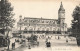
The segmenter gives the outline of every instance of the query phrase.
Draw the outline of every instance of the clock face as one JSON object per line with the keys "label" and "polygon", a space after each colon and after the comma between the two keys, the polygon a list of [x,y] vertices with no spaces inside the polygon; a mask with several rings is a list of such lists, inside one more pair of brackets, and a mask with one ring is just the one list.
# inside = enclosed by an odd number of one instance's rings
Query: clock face
{"label": "clock face", "polygon": [[64,13],[61,13],[60,17],[63,18],[64,18]]}

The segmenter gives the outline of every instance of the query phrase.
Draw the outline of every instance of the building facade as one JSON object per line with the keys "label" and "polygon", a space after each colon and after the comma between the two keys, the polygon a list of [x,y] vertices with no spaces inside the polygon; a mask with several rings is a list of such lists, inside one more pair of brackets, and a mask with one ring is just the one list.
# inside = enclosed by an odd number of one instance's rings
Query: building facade
{"label": "building facade", "polygon": [[21,15],[20,18],[20,19],[18,23],[17,24],[18,28],[20,31],[21,33],[21,31],[25,33],[34,33],[32,32],[36,33],[40,33],[53,34],[65,34],[67,31],[67,24],[65,22],[65,9],[63,8],[62,1],[59,9],[58,12],[58,19],[50,19],[42,18],[38,18],[24,17],[23,20]]}

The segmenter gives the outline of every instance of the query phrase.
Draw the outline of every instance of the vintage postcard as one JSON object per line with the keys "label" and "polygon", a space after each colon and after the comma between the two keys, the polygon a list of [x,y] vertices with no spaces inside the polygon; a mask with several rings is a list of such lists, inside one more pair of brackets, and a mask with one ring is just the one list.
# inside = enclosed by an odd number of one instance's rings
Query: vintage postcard
{"label": "vintage postcard", "polygon": [[78,0],[0,0],[0,51],[79,51],[80,49],[80,1]]}

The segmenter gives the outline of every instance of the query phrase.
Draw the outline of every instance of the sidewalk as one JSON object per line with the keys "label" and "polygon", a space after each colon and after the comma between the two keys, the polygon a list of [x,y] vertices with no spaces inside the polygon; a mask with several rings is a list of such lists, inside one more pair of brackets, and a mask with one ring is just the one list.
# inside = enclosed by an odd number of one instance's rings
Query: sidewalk
{"label": "sidewalk", "polygon": [[[19,44],[18,42],[15,42],[15,39],[16,38],[11,38],[10,41],[9,49],[12,50],[12,44],[14,41],[15,43],[15,48],[21,47],[20,46],[23,44]],[[1,51],[7,50],[8,47],[1,47],[0,50]]]}
{"label": "sidewalk", "polygon": [[[15,43],[15,49],[21,46],[23,44]],[[2,47],[1,49],[0,47],[0,51],[7,51],[7,48],[9,47]],[[9,49],[11,51],[12,49],[11,45],[10,44]]]}

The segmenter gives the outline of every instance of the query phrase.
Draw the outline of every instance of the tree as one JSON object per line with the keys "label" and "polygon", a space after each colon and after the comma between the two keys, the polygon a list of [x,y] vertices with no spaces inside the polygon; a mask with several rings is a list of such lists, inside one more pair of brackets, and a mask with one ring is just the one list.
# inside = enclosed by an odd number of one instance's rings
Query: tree
{"label": "tree", "polygon": [[80,6],[76,6],[73,12],[72,17],[73,17],[72,24],[72,35],[77,37],[78,36],[80,35]]}
{"label": "tree", "polygon": [[8,30],[13,27],[15,21],[13,17],[14,15],[15,14],[11,11],[13,11],[13,7],[12,7],[10,2],[7,1],[9,0],[1,0],[0,3],[0,28],[4,30],[4,29]]}
{"label": "tree", "polygon": [[9,0],[1,0],[0,3],[0,29],[4,30],[1,32],[4,32],[3,34],[5,34],[5,31],[6,29],[8,31],[7,36],[8,43],[7,41],[8,45],[8,49],[9,51],[9,47],[10,43],[9,40],[10,40],[8,35],[9,33],[10,28],[12,28],[14,24],[15,20],[13,18],[14,15],[12,11],[13,11],[13,7],[12,7],[10,2],[7,1]]}
{"label": "tree", "polygon": [[79,45],[80,47],[80,4],[78,7],[77,5],[73,12],[73,16],[72,14],[73,17],[72,24],[72,36],[76,37],[78,47]]}

